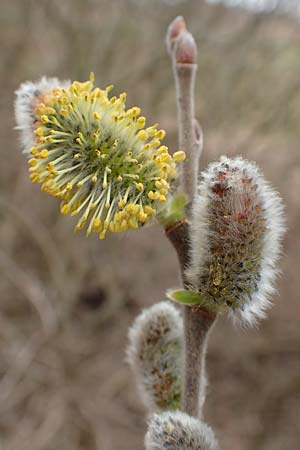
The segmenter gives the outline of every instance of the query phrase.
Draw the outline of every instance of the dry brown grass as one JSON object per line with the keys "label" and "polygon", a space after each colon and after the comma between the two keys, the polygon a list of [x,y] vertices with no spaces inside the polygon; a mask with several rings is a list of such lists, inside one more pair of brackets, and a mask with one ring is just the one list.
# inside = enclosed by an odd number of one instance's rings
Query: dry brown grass
{"label": "dry brown grass", "polygon": [[21,81],[45,74],[84,80],[93,69],[99,85],[114,84],[117,91],[128,91],[128,104],[139,104],[150,121],[158,121],[168,132],[167,141],[171,148],[176,148],[176,116],[174,91],[169,63],[163,44],[166,26],[175,15],[184,14],[199,44],[198,101],[197,112],[205,132],[205,152],[203,166],[222,153],[244,155],[258,162],[267,176],[283,195],[287,208],[289,230],[285,241],[280,290],[269,318],[256,330],[246,331],[235,329],[223,318],[212,335],[209,356],[210,387],[206,407],[206,419],[215,427],[225,450],[296,450],[300,439],[300,369],[299,359],[300,279],[299,194],[300,188],[299,121],[300,113],[299,70],[300,24],[283,19],[266,17],[260,18],[205,5],[197,0],[170,6],[156,0],[97,0],[39,0],[2,0],[0,20],[1,61],[0,134],[1,138],[0,195],[0,293],[0,450],[95,450],[142,449],[145,426],[144,413],[135,393],[130,373],[124,361],[127,328],[141,308],[163,298],[165,289],[177,284],[177,266],[173,251],[160,229],[156,227],[135,232],[121,238],[112,236],[103,242],[72,233],[73,220],[59,216],[57,201],[44,195],[28,181],[25,162],[20,152],[13,126],[13,92]]}

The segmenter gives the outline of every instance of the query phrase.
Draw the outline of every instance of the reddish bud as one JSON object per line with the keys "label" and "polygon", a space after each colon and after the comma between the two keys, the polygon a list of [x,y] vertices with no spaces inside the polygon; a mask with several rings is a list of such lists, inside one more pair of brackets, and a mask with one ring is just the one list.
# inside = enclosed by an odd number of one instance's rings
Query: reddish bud
{"label": "reddish bud", "polygon": [[177,64],[195,64],[197,56],[197,47],[194,39],[191,33],[184,31],[177,38],[174,51],[175,51],[175,59]]}
{"label": "reddish bud", "polygon": [[186,25],[184,20],[182,16],[177,16],[170,24],[167,31],[166,41],[167,49],[170,55],[172,54],[176,40],[181,33],[186,31]]}

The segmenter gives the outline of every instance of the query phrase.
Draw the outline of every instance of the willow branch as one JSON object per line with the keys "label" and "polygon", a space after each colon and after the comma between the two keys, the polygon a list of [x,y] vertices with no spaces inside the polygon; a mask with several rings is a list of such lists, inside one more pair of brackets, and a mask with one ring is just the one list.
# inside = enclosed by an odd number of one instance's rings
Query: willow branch
{"label": "willow branch", "polygon": [[[180,190],[184,192],[191,203],[196,193],[198,180],[199,162],[203,146],[202,131],[195,117],[194,95],[197,66],[196,61],[197,47],[193,37],[186,29],[185,23],[182,17],[178,17],[170,24],[167,35],[167,47],[172,60],[176,89],[177,98],[179,133],[179,143],[180,149],[186,152],[186,160],[182,167],[180,183]],[[205,357],[207,345],[208,332],[215,320],[216,316],[205,311],[198,307],[184,306],[184,355],[183,410],[189,414],[197,417],[202,415],[202,407],[204,402],[206,381],[205,372]],[[186,211],[188,219],[166,230],[166,234],[176,250],[180,264],[182,281],[185,287],[188,288],[185,278],[185,270],[189,263],[190,236],[189,229],[189,221],[190,211]]]}

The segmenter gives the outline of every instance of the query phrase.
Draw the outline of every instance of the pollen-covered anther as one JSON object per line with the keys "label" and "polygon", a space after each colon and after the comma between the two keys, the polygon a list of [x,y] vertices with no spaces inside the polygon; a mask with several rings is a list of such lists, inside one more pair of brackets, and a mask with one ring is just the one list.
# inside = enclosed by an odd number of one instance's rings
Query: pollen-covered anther
{"label": "pollen-covered anther", "polygon": [[173,154],[174,161],[175,160],[177,162],[181,162],[185,160],[186,159],[186,155],[184,151],[178,151]]}
{"label": "pollen-covered anther", "polygon": [[101,116],[98,112],[94,112],[93,114],[93,118],[96,120],[101,120]]}

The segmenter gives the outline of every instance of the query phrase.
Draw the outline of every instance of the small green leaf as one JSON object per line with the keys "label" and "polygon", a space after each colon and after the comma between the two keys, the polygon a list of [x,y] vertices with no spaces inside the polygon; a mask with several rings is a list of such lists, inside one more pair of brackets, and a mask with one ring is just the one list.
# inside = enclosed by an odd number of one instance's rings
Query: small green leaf
{"label": "small green leaf", "polygon": [[170,204],[165,210],[161,212],[160,217],[161,222],[167,227],[168,227],[184,219],[185,215],[185,208],[188,202],[187,197],[183,194],[178,194],[173,197],[173,198]]}
{"label": "small green leaf", "polygon": [[167,293],[168,298],[174,301],[184,305],[200,305],[204,303],[202,296],[198,293],[194,291],[186,290],[169,290]]}
{"label": "small green leaf", "polygon": [[201,307],[209,312],[216,314],[217,313],[225,313],[229,309],[227,305],[219,304],[209,301],[203,298],[198,292],[190,290],[168,290],[166,294],[169,299],[183,305],[190,306],[196,306],[196,305]]}
{"label": "small green leaf", "polygon": [[171,203],[171,212],[176,213],[174,212],[183,211],[187,204],[188,203],[187,198],[184,194],[177,194],[173,199]]}

